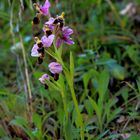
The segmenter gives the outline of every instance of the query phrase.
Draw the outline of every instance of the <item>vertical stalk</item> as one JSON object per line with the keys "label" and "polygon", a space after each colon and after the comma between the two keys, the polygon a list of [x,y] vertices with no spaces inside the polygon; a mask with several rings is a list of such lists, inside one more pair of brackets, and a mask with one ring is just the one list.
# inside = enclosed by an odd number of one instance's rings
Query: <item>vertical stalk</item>
{"label": "vertical stalk", "polygon": [[78,117],[81,129],[80,127],[80,130],[81,140],[84,140],[84,132],[83,123],[82,116],[81,116],[79,108],[77,98],[76,100],[76,95],[74,90],[73,79],[73,74],[72,76],[68,69],[64,66],[64,62],[63,61],[60,52],[59,54],[57,50],[54,51],[57,51],[58,58],[64,67],[64,70],[65,76],[67,80],[71,93],[71,94],[74,104]]}
{"label": "vertical stalk", "polygon": [[64,131],[66,139],[67,140],[67,136],[68,138],[65,126],[67,126],[68,120],[68,114],[67,109],[66,98],[64,94],[64,93],[63,89],[60,93],[61,93],[63,103],[64,107],[64,111],[65,113],[66,119],[64,127]]}
{"label": "vertical stalk", "polygon": [[66,98],[64,94],[64,91],[61,91],[62,101],[63,101],[64,109],[66,117],[66,122],[68,119],[68,114],[67,109]]}
{"label": "vertical stalk", "polygon": [[23,59],[25,68],[25,73],[27,85],[27,95],[28,107],[27,105],[28,109],[27,107],[28,113],[28,118],[30,126],[32,126],[32,97],[30,84],[28,70],[27,62],[25,53],[25,49],[23,43],[22,37],[20,34],[20,39],[22,50]]}
{"label": "vertical stalk", "polygon": [[[76,94],[75,95],[74,86],[73,86],[73,82],[72,82],[73,80],[70,80],[71,81],[71,83],[70,82],[67,83],[69,84],[70,90],[71,91],[72,99],[73,99],[74,104],[78,117],[78,118],[79,119],[80,127],[82,127],[80,128],[80,136],[81,136],[81,140],[84,140],[84,125],[83,125],[83,120],[82,120],[82,117],[80,113],[79,106],[78,106],[78,102],[76,98]],[[69,79],[66,80],[69,81]],[[66,72],[65,72],[66,73]],[[65,75],[66,75],[66,74]],[[67,76],[66,76],[67,77]],[[72,79],[73,79],[73,78]]]}
{"label": "vertical stalk", "polygon": [[[80,125],[81,129],[80,127],[80,132],[81,140],[84,140],[84,126],[81,114],[79,109],[78,102],[76,98],[76,95],[74,90],[73,79],[73,74],[72,76],[69,70],[68,70],[66,66],[65,66],[63,61],[61,55],[62,52],[59,52],[59,51],[55,45],[55,42],[54,45],[53,44],[54,48],[54,49],[57,59],[57,61],[61,63],[63,67],[65,76],[69,86],[71,93],[72,99],[74,103],[75,108],[77,113]],[[58,49],[61,49],[62,45],[61,47]]]}

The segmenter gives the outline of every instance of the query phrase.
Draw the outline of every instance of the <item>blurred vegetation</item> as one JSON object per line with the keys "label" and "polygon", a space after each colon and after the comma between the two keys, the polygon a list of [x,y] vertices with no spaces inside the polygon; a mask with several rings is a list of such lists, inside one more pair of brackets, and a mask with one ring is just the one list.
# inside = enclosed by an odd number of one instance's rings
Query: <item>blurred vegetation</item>
{"label": "blurred vegetation", "polygon": [[[84,123],[84,139],[92,140],[125,139],[125,136],[130,135],[129,140],[140,140],[140,126],[140,54],[140,0],[135,0],[133,1],[136,6],[136,13],[132,16],[124,16],[120,15],[120,11],[125,8],[127,4],[132,1],[124,0],[68,0],[70,1],[62,0],[50,0],[51,4],[50,12],[53,16],[58,15],[64,11],[66,15],[65,18],[67,25],[74,29],[74,33],[73,38],[76,44],[72,46],[64,46],[63,53],[63,58],[69,67],[69,52],[72,51],[73,53],[75,67],[74,76],[74,86],[77,98]],[[34,31],[31,22],[35,14],[35,10],[33,6],[33,2],[38,2],[43,3],[43,0],[38,1],[32,0],[0,0],[0,50],[1,48],[0,59],[0,140],[42,140],[61,139],[76,140],[80,139],[80,129],[78,126],[78,120],[76,110],[73,103],[68,85],[64,84],[66,89],[65,95],[67,99],[67,111],[69,115],[69,119],[67,125],[65,122],[65,117],[63,103],[60,94],[55,87],[48,90],[45,90],[38,80],[41,75],[46,72],[48,63],[50,62],[51,58],[46,56],[45,60],[42,65],[37,65],[36,59],[31,57],[30,54],[34,41],[32,36]],[[27,93],[29,89],[27,82],[28,77],[33,99],[32,103],[33,109],[33,125],[29,126],[27,113],[28,109]],[[61,75],[63,78],[58,81],[61,85],[61,82],[65,83],[67,82],[62,80],[65,76]],[[43,20],[46,21],[45,17]],[[28,69],[28,74],[26,73]]]}

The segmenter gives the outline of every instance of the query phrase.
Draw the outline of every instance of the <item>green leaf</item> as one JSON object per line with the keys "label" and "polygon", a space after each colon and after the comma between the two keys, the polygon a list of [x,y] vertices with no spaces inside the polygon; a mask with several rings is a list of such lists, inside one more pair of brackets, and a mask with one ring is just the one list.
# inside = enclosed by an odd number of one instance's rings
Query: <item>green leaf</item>
{"label": "green leaf", "polygon": [[63,91],[65,91],[65,88],[64,77],[61,73],[59,76],[59,80],[57,81],[58,85],[61,89]]}
{"label": "green leaf", "polygon": [[99,76],[98,83],[98,87],[99,97],[101,100],[102,102],[104,97],[104,96],[108,88],[109,80],[109,74],[107,70],[104,70],[104,72],[103,70]]}
{"label": "green leaf", "polygon": [[96,70],[92,69],[91,68],[88,72],[83,75],[83,79],[84,87],[86,90],[90,79],[93,77],[98,75],[98,72]]}
{"label": "green leaf", "polygon": [[105,112],[107,119],[107,124],[117,117],[117,116],[122,110],[122,108],[117,108],[113,109],[112,110],[112,106],[114,108],[114,107],[118,100],[116,99],[118,98],[113,98],[109,100],[105,105]]}
{"label": "green leaf", "polygon": [[121,65],[117,64],[117,61],[113,59],[108,59],[106,60],[105,59],[97,61],[97,65],[107,65],[107,67],[108,67],[110,72],[113,77],[119,80],[123,80],[125,77],[125,70]]}
{"label": "green leaf", "polygon": [[42,125],[42,124],[41,121],[42,123],[41,119],[41,115],[40,117],[37,113],[33,113],[33,121],[38,129],[41,129]]}
{"label": "green leaf", "polygon": [[140,135],[134,133],[127,139],[130,140],[140,140]]}
{"label": "green leaf", "polygon": [[92,106],[95,111],[96,115],[97,115],[98,123],[99,126],[98,126],[101,132],[102,128],[102,123],[101,116],[102,114],[101,109],[94,100],[90,97],[88,97],[90,102]]}
{"label": "green leaf", "polygon": [[90,97],[88,97],[91,104],[97,115],[100,120],[101,117],[101,113],[99,108],[95,101]]}
{"label": "green leaf", "polygon": [[33,113],[33,121],[37,129],[33,130],[32,133],[37,139],[43,139],[42,126],[42,122],[41,115],[40,117],[37,113]]}
{"label": "green leaf", "polygon": [[92,116],[93,114],[93,108],[89,100],[85,100],[84,105],[85,103],[85,107],[87,111],[89,116]]}
{"label": "green leaf", "polygon": [[[73,140],[75,138],[75,135],[77,135],[78,132],[75,134],[75,132],[73,132],[73,130],[74,129],[70,120],[68,120],[68,123],[67,123],[65,128],[67,129],[65,131],[66,131],[66,137],[67,137],[67,140]],[[72,128],[73,128],[73,129]]]}
{"label": "green leaf", "polygon": [[[109,121],[107,123],[111,122],[111,121],[117,117],[118,117],[118,114],[121,113],[122,109],[123,108],[118,108],[114,110],[115,111],[110,112],[109,117],[107,121]],[[111,109],[111,108],[110,107],[110,109]]]}
{"label": "green leaf", "polygon": [[112,59],[107,62],[109,63],[106,63],[112,76],[117,79],[119,80],[123,80],[125,77],[125,70],[121,65],[117,64],[117,62],[113,59]]}
{"label": "green leaf", "polygon": [[123,67],[117,64],[114,64],[111,69],[112,70],[110,70],[113,77],[119,80],[124,80],[125,76],[125,71]]}
{"label": "green leaf", "polygon": [[6,136],[4,138],[3,136],[1,140],[11,140],[11,138]]}
{"label": "green leaf", "polygon": [[100,134],[100,135],[95,138],[95,140],[100,140],[110,131],[108,130],[105,131]]}
{"label": "green leaf", "polygon": [[0,126],[0,138],[5,136],[6,134],[6,132],[3,127]]}
{"label": "green leaf", "polygon": [[70,73],[73,78],[74,75],[74,61],[72,52],[70,52]]}
{"label": "green leaf", "polygon": [[139,50],[139,46],[137,45],[132,45],[128,47],[126,51],[126,52],[131,60],[138,66],[140,67],[139,61],[140,63]]}
{"label": "green leaf", "polygon": [[9,21],[10,17],[8,13],[1,10],[0,11],[0,18],[4,19],[5,20]]}
{"label": "green leaf", "polygon": [[53,82],[55,83],[50,82],[52,81],[46,80],[47,86],[48,84],[49,89],[52,89],[50,90],[54,89],[58,91],[60,90],[60,89],[55,81]]}
{"label": "green leaf", "polygon": [[136,79],[136,81],[138,88],[138,92],[140,95],[140,78],[139,76],[137,81]]}

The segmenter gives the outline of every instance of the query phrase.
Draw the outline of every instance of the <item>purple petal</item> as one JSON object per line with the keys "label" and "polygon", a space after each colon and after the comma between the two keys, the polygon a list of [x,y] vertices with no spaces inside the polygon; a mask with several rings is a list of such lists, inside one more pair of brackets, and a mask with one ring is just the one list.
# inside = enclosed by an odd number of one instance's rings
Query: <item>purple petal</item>
{"label": "purple petal", "polygon": [[45,84],[45,81],[50,79],[49,75],[47,74],[43,74],[39,79],[39,81],[43,84]]}
{"label": "purple petal", "polygon": [[64,41],[65,43],[69,45],[73,45],[74,43],[74,41],[73,40],[69,38],[65,38]]}
{"label": "purple petal", "polygon": [[45,48],[46,46],[47,48],[51,46],[53,42],[55,36],[53,35],[49,35],[51,36],[46,37],[48,36],[43,36],[41,40]]}
{"label": "purple petal", "polygon": [[62,72],[62,65],[56,62],[51,62],[48,66],[51,73],[56,74],[58,74]]}
{"label": "purple petal", "polygon": [[54,27],[53,23],[55,19],[51,17],[49,20],[50,21],[45,22],[45,25],[49,25],[48,26],[51,30],[52,32],[54,28]]}
{"label": "purple petal", "polygon": [[56,47],[58,48],[62,45],[63,41],[59,36],[56,41]]}
{"label": "purple petal", "polygon": [[51,18],[50,16],[49,21],[45,22],[46,25],[50,25],[53,24],[53,23],[55,19],[52,17]]}
{"label": "purple petal", "polygon": [[48,25],[50,30],[53,31],[54,27],[53,25]]}
{"label": "purple petal", "polygon": [[36,43],[35,45],[34,43],[34,45],[31,51],[31,56],[35,57],[39,57],[40,55],[37,50],[39,48]]}
{"label": "purple petal", "polygon": [[71,36],[69,35],[73,34],[73,30],[67,26],[65,27],[63,27],[63,30],[62,28],[64,36]]}
{"label": "purple petal", "polygon": [[43,15],[46,15],[44,16],[48,15],[50,4],[51,3],[47,0],[46,0],[43,6],[40,6],[40,9]]}

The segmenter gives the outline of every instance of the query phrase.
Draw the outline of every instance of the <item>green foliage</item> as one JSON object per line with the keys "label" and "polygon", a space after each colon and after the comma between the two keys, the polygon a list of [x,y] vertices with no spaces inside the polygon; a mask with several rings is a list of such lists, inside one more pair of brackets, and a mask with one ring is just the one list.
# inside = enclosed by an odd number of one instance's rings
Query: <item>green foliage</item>
{"label": "green foliage", "polygon": [[128,137],[128,140],[139,140],[140,136],[134,133],[134,134],[131,135],[129,139]]}
{"label": "green foliage", "polygon": [[[65,45],[58,49],[49,47],[46,51],[47,54],[42,65],[38,66],[35,59],[29,56],[33,45],[32,33],[35,29],[32,29],[31,22],[35,14],[32,0],[19,1],[13,0],[4,0],[0,2],[0,46],[1,50],[0,57],[0,129],[0,139],[5,140],[18,140],[23,139],[34,140],[57,139],[76,140],[80,139],[97,140],[124,139],[125,134],[130,134],[129,140],[139,140],[139,123],[140,119],[139,115],[140,101],[140,48],[139,44],[140,28],[136,23],[136,19],[140,17],[139,8],[140,0],[134,1],[137,6],[138,10],[135,16],[131,17],[127,16],[122,16],[118,13],[127,5],[128,1],[124,0],[120,2],[111,0],[87,0],[83,1],[69,0],[54,1],[50,0],[52,8],[50,12],[53,15],[59,14],[63,11],[66,13],[65,22],[69,23],[70,27],[74,29],[73,39],[76,43],[72,46]],[[46,90],[42,84],[38,80],[42,74],[47,73],[47,67],[49,62],[55,59],[63,66],[63,73],[59,75],[59,80],[55,81],[52,77],[45,83],[50,87]],[[27,97],[29,88],[33,97],[32,102],[32,112],[29,114],[29,109]],[[29,117],[32,116],[32,125],[30,124]],[[25,50],[25,55],[23,52],[23,47]],[[44,22],[48,19],[43,18]],[[28,77],[29,83],[26,82]],[[42,4],[42,1],[37,0]],[[27,68],[25,65],[27,62]]]}

